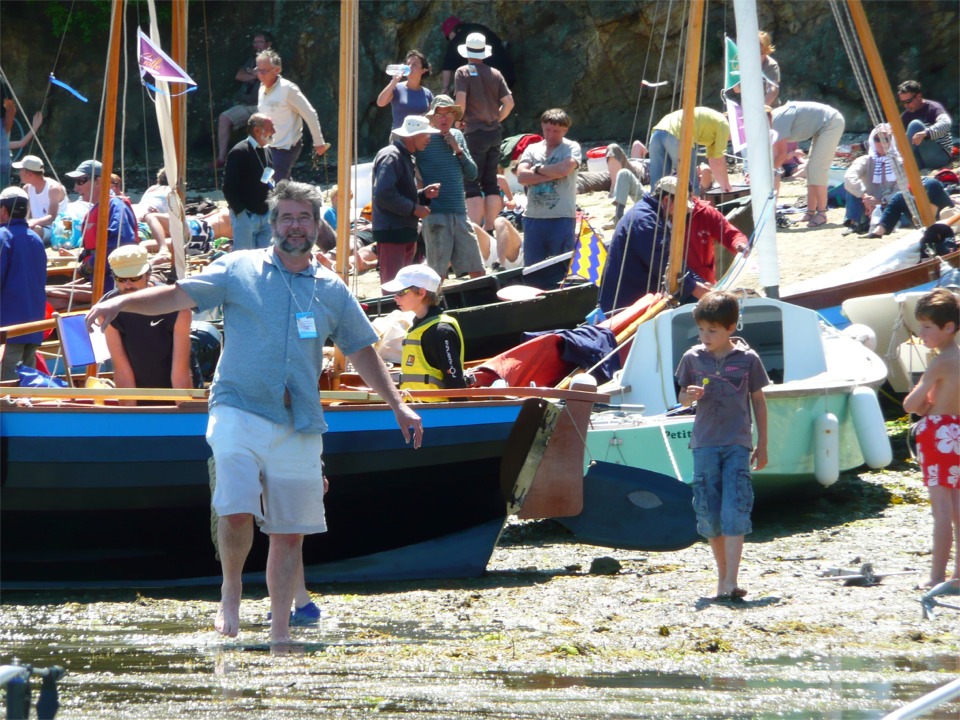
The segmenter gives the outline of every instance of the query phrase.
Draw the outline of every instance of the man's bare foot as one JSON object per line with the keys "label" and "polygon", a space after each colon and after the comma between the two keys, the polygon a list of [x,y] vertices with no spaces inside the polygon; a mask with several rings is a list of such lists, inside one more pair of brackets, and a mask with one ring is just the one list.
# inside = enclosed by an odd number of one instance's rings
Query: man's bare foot
{"label": "man's bare foot", "polygon": [[222,635],[229,637],[237,637],[239,630],[239,616],[240,600],[241,594],[239,590],[235,592],[228,592],[225,588],[222,592],[222,597],[215,620],[215,628]]}

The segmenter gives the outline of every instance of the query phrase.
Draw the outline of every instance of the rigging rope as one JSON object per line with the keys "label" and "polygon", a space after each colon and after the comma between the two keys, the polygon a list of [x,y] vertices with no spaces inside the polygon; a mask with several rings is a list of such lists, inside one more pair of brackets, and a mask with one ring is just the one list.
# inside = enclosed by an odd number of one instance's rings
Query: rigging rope
{"label": "rigging rope", "polygon": [[[886,121],[876,88],[872,81],[863,49],[858,40],[857,34],[848,5],[839,3],[838,0],[830,0],[830,7],[859,88],[874,127]],[[915,197],[909,190],[909,183],[902,163],[891,162],[897,182],[897,186],[906,202],[910,213],[916,224],[922,225]],[[883,143],[886,154],[892,155],[891,151],[892,141]]]}

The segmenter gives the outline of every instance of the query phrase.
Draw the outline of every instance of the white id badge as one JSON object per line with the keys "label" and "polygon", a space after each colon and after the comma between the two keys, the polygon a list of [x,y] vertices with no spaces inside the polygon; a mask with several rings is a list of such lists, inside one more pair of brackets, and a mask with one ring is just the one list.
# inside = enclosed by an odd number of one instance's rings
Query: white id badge
{"label": "white id badge", "polygon": [[476,68],[473,63],[468,63],[468,74],[472,77],[477,77],[479,74]]}
{"label": "white id badge", "polygon": [[270,188],[274,187],[273,177],[275,173],[274,168],[270,167],[265,167],[260,181],[264,184],[267,184]]}
{"label": "white id badge", "polygon": [[314,313],[310,312],[301,312],[295,314],[299,337],[302,339],[317,338],[318,334],[316,329]]}

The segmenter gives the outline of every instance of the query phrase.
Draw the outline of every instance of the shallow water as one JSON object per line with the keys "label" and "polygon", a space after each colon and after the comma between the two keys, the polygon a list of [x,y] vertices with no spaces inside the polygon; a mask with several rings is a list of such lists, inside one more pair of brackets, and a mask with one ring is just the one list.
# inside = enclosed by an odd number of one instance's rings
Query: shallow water
{"label": "shallow water", "polygon": [[[796,718],[875,719],[960,675],[960,658],[946,655],[882,658],[809,654],[683,665],[669,672],[642,670],[565,673],[563,664],[547,658],[533,671],[527,664],[491,663],[492,670],[477,671],[475,661],[460,666],[443,654],[446,642],[470,634],[481,642],[502,643],[497,627],[461,626],[453,628],[441,622],[410,621],[355,624],[326,616],[318,627],[297,629],[297,642],[283,655],[257,642],[224,640],[208,629],[207,603],[166,600],[71,602],[55,605],[16,604],[16,596],[6,596],[0,610],[0,665],[15,657],[41,667],[56,664],[69,669],[61,685],[62,718],[297,718],[301,717],[466,718]],[[243,638],[264,638],[262,603],[245,603]],[[952,703],[925,717],[956,720],[960,704]],[[387,649],[391,662],[376,660]]]}

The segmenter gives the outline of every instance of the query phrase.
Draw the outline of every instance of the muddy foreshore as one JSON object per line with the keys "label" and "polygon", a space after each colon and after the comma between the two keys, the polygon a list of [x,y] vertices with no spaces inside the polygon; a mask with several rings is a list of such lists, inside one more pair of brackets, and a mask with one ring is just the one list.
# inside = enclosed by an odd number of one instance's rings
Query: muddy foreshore
{"label": "muddy foreshore", "polygon": [[[62,664],[70,671],[62,684],[63,718],[126,717],[364,717],[557,717],[717,717],[878,717],[960,674],[960,613],[942,608],[934,619],[923,619],[916,586],[928,576],[931,520],[917,465],[908,460],[902,429],[895,437],[895,465],[884,471],[846,474],[836,485],[801,499],[789,498],[759,509],[745,547],[741,584],[750,592],[742,603],[712,603],[713,563],[706,543],[663,555],[579,545],[559,524],[549,521],[511,522],[483,577],[477,579],[310,587],[326,614],[318,627],[296,629],[292,652],[279,656],[265,645],[267,606],[265,587],[246,587],[239,640],[223,641],[211,630],[217,595],[210,591],[58,594],[3,593],[0,613],[1,663],[15,656],[39,666]],[[869,561],[877,572],[901,572],[870,588],[819,579],[828,568],[856,568]],[[604,556],[620,565],[610,575],[590,567]],[[927,717],[957,718],[955,702]]]}

